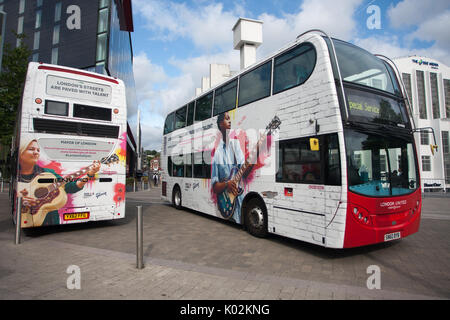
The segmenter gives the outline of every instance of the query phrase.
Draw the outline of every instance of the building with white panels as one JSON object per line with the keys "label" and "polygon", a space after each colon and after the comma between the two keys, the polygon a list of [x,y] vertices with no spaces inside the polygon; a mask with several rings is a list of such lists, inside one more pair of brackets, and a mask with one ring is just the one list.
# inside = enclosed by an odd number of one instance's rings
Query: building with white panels
{"label": "building with white panels", "polygon": [[437,60],[425,57],[413,56],[393,59],[402,75],[402,77],[410,100],[412,104],[414,122],[417,128],[423,128],[430,127],[434,129],[436,143],[438,146],[438,151],[433,154],[429,144],[434,144],[433,135],[422,132],[415,134],[416,145],[418,152],[421,175],[422,190],[426,191],[437,190],[450,190],[450,144],[449,140],[450,128],[450,68]]}

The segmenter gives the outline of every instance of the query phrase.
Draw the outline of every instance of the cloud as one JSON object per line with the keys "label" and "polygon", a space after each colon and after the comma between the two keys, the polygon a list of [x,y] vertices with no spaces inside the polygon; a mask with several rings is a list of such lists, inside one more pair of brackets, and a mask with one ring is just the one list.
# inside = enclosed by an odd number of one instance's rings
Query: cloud
{"label": "cloud", "polygon": [[231,29],[234,23],[243,11],[241,5],[236,5],[234,9],[230,11],[225,11],[222,3],[211,3],[207,5],[202,5],[199,3],[194,7],[189,7],[184,3],[179,3],[168,1],[152,0],[148,1],[140,0],[135,0],[134,9],[145,18],[147,22],[145,27],[155,33],[159,40],[171,41],[180,38],[190,39],[196,46],[206,50],[217,49],[223,49],[232,39]]}
{"label": "cloud", "polygon": [[[285,45],[295,40],[297,36],[306,31],[313,29],[320,29],[332,36],[344,40],[349,40],[355,35],[356,27],[356,21],[353,17],[354,11],[361,5],[362,0],[337,1],[331,0],[315,1],[317,0],[305,0],[301,5],[296,13],[288,14],[283,14],[280,18],[268,13],[262,14],[257,18],[263,22],[263,43],[260,48],[258,54],[261,57],[268,55]],[[339,19],[339,23],[335,22]]]}
{"label": "cloud", "polygon": [[[418,0],[404,0],[395,5],[390,7],[387,12],[389,20],[391,26],[397,29],[408,29],[408,33],[404,37],[405,45],[409,50],[417,54],[437,59],[447,64],[450,64],[450,58],[448,53],[450,50],[450,39],[448,35],[448,30],[450,30],[450,2],[447,0],[436,0],[431,3],[426,1]],[[425,50],[421,49],[416,50],[414,47],[414,40],[431,42],[430,47]]]}
{"label": "cloud", "polygon": [[394,5],[390,6],[387,13],[389,20],[391,26],[398,29],[405,28],[419,24],[428,20],[433,19],[442,12],[450,8],[450,2],[447,0],[433,0],[432,2],[420,0],[404,0]]}
{"label": "cloud", "polygon": [[155,150],[159,151],[161,149],[163,129],[162,126],[153,126],[148,124],[148,122],[144,121],[142,123],[141,121],[142,139],[141,138],[142,147],[146,150]]}
{"label": "cloud", "polygon": [[153,100],[157,94],[158,90],[158,86],[166,83],[169,78],[166,74],[163,67],[159,65],[153,64],[145,52],[141,52],[136,56],[134,56],[133,63],[133,70],[136,86],[137,99],[139,104],[146,100]]}
{"label": "cloud", "polygon": [[425,21],[418,26],[417,30],[407,37],[411,39],[416,39],[428,41],[434,41],[436,47],[442,49],[446,51],[450,51],[450,39],[449,35],[450,25],[450,9],[443,12],[436,15],[436,16]]}
{"label": "cloud", "polygon": [[447,51],[442,49],[435,45],[428,48],[411,48],[402,46],[398,37],[396,36],[378,36],[380,37],[357,38],[354,40],[354,44],[374,54],[381,54],[386,56],[391,59],[408,56],[413,56],[413,55],[432,58],[446,64],[450,64],[450,58]]}

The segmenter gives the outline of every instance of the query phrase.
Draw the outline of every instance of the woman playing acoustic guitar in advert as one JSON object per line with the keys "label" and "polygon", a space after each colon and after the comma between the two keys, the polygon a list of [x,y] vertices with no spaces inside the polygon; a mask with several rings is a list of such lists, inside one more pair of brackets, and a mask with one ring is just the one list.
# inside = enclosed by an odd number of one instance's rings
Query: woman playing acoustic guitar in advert
{"label": "woman playing acoustic guitar in advert", "polygon": [[[67,200],[67,194],[72,194],[82,190],[89,179],[94,179],[96,174],[99,170],[101,165],[100,161],[94,161],[92,165],[82,170],[79,175],[71,177],[69,182],[60,183],[63,181],[68,181],[51,169],[42,167],[37,164],[40,156],[40,148],[36,139],[28,139],[21,141],[21,145],[19,151],[19,179],[18,190],[23,198],[23,203],[22,212],[29,215],[31,214],[34,226],[47,225],[55,225],[60,224],[60,218],[58,210],[66,204]],[[45,178],[50,181],[61,181],[56,183],[50,184],[50,187],[41,187],[42,183],[37,182]],[[79,178],[87,174],[87,178]]]}

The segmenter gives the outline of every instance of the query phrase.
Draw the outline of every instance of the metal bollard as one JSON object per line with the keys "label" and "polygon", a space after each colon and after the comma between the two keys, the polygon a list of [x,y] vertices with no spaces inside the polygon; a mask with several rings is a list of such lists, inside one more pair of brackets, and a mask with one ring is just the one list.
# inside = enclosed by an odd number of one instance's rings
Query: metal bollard
{"label": "metal bollard", "polygon": [[15,239],[15,243],[16,245],[20,244],[21,240],[21,215],[22,199],[21,197],[17,197],[16,212],[16,226]]}
{"label": "metal bollard", "polygon": [[136,231],[137,239],[136,237],[137,243],[137,267],[138,269],[142,269],[144,268],[143,259],[143,221],[142,206],[137,206],[137,216]]}
{"label": "metal bollard", "polygon": [[136,181],[133,181],[133,192],[136,192]]}

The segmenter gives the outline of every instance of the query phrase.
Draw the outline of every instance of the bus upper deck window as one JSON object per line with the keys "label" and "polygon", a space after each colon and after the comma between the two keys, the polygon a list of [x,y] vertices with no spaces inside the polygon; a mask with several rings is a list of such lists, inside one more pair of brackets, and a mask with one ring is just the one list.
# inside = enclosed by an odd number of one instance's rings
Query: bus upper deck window
{"label": "bus upper deck window", "polygon": [[46,100],[45,103],[45,112],[46,114],[64,116],[68,116],[69,103],[54,101]]}

